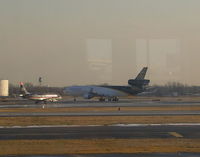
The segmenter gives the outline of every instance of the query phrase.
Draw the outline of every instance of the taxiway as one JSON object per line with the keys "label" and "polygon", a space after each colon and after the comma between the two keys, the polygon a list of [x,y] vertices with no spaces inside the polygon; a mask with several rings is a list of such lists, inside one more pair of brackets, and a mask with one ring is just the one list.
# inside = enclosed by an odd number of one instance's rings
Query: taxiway
{"label": "taxiway", "polygon": [[189,125],[186,124],[182,125],[160,125],[150,126],[152,125],[146,126],[131,126],[133,125],[127,126],[81,126],[55,127],[51,126],[45,127],[26,127],[4,128],[0,128],[0,140],[18,140],[25,139],[32,140],[37,139],[35,140],[42,139],[128,139],[157,138],[180,138],[195,139],[200,138],[200,125]]}

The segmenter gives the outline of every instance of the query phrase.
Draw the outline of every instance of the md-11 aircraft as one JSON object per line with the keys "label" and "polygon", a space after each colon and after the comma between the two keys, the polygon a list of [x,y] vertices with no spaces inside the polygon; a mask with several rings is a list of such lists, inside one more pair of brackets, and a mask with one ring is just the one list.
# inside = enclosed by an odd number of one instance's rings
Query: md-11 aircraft
{"label": "md-11 aircraft", "polygon": [[20,92],[21,92],[20,96],[26,99],[32,100],[35,101],[36,104],[40,102],[42,102],[46,104],[48,102],[54,102],[59,100],[63,98],[59,95],[57,94],[34,94],[27,91],[23,83],[24,82],[20,82]]}
{"label": "md-11 aircraft", "polygon": [[77,97],[82,97],[86,99],[90,99],[96,97],[100,98],[99,99],[99,101],[105,101],[107,98],[109,102],[110,101],[118,101],[119,99],[119,97],[123,97],[131,95],[136,95],[140,93],[144,92],[148,85],[150,81],[150,80],[145,79],[145,76],[148,68],[146,67],[144,67],[140,72],[135,79],[129,79],[128,81],[128,85],[126,86],[113,86],[107,85],[109,86],[101,85],[97,85],[79,86],[75,86],[65,87],[64,89],[64,93],[67,95],[74,97],[74,100],[75,102]]}

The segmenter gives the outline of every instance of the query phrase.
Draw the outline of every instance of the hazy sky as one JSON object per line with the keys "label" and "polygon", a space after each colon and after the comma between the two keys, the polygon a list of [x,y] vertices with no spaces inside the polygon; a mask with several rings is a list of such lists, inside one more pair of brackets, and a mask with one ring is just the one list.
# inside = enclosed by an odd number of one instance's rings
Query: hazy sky
{"label": "hazy sky", "polygon": [[[108,83],[115,84],[127,84],[128,79],[136,75],[138,71],[143,65],[138,63],[143,63],[150,66],[148,78],[151,79],[153,84],[158,83],[158,84],[165,83],[169,81],[178,81],[183,83],[200,85],[199,59],[200,55],[200,0],[0,0],[0,78],[9,79],[13,84],[21,81],[37,83],[38,77],[42,76],[44,80],[44,84],[48,84],[54,86],[64,86],[76,84],[82,84],[105,83],[108,79]],[[105,67],[104,63],[88,63],[88,46],[94,49],[94,54],[104,50],[109,52],[108,56],[112,56],[112,66]],[[94,47],[86,41],[95,41],[97,52]],[[146,55],[149,51],[150,60],[146,61]],[[102,44],[102,40],[109,41],[107,44]],[[107,77],[102,77],[102,75],[110,75]],[[138,57],[138,54],[145,57]],[[161,61],[165,59],[165,64]]]}

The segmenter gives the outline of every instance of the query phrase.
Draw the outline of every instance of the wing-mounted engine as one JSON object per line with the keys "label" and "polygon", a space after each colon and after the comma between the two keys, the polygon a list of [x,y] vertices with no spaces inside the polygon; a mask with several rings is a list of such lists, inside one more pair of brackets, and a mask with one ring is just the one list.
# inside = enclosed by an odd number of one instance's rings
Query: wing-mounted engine
{"label": "wing-mounted engine", "polygon": [[86,99],[90,99],[94,97],[94,95],[89,93],[86,94],[85,93],[83,97]]}
{"label": "wing-mounted engine", "polygon": [[57,102],[58,100],[54,98],[50,99],[48,99],[48,101],[53,102]]}
{"label": "wing-mounted engine", "polygon": [[92,87],[89,92],[86,94],[85,93],[83,97],[86,99],[90,99],[96,96],[97,95],[94,91]]}

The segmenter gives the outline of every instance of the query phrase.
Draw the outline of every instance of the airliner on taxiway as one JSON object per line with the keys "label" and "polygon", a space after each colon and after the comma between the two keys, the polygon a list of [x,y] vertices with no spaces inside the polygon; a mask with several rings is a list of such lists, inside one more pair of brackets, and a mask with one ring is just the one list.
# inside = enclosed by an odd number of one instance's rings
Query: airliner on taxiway
{"label": "airliner on taxiway", "polygon": [[105,86],[98,85],[100,86],[95,85],[83,86],[75,86],[65,87],[64,92],[66,94],[74,97],[74,100],[75,102],[77,97],[82,97],[86,99],[90,99],[96,97],[100,98],[99,99],[99,101],[105,101],[107,98],[109,102],[110,101],[118,101],[118,97],[121,97],[131,95],[136,95],[136,94],[144,92],[150,81],[150,80],[145,79],[145,76],[148,68],[146,67],[144,67],[140,72],[135,79],[132,79],[128,80],[128,84],[130,85],[124,86]]}
{"label": "airliner on taxiway", "polygon": [[20,90],[21,94],[20,96],[27,99],[35,101],[35,103],[43,102],[46,103],[47,101],[52,102],[54,102],[60,100],[62,97],[60,95],[56,94],[33,94],[27,91],[23,83],[21,81],[20,83]]}

